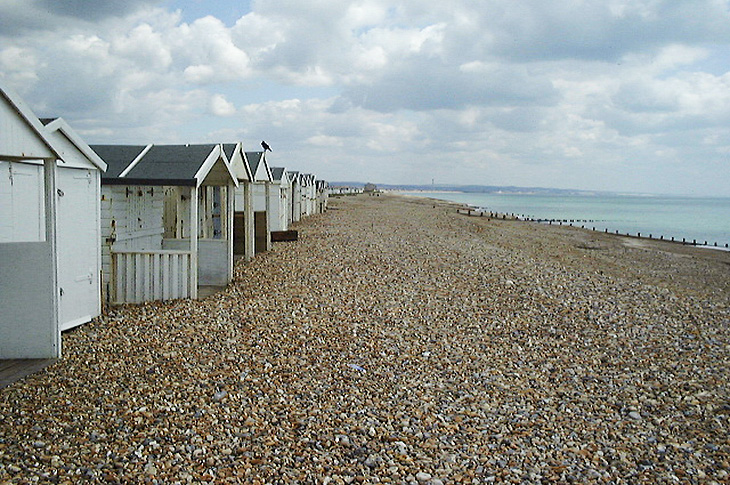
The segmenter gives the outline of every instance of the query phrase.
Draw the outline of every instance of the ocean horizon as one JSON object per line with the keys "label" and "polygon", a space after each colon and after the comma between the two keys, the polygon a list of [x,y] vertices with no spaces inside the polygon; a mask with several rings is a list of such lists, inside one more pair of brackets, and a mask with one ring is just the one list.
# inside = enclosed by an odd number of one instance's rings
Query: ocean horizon
{"label": "ocean horizon", "polygon": [[700,197],[653,195],[583,194],[536,194],[451,192],[399,191],[404,194],[450,201],[460,203],[491,212],[514,215],[524,219],[564,221],[573,221],[574,226],[605,232],[627,234],[634,236],[671,239],[704,245],[723,247],[730,242],[730,197]]}

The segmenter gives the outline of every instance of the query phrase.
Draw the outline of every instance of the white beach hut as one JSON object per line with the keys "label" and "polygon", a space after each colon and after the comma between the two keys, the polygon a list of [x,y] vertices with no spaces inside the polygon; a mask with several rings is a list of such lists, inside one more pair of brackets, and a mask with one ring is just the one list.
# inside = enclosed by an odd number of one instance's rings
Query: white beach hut
{"label": "white beach hut", "polygon": [[255,254],[271,249],[271,226],[270,217],[271,211],[269,206],[271,186],[273,179],[271,171],[266,159],[265,152],[245,152],[245,156],[254,179],[253,190],[254,226]]}
{"label": "white beach hut", "polygon": [[102,304],[101,290],[100,203],[100,189],[101,173],[106,170],[106,164],[62,118],[43,120],[47,136],[61,156],[56,172],[57,200],[57,238],[59,305],[59,321],[61,330],[66,330],[87,322],[101,314]]}
{"label": "white beach hut", "polygon": [[322,213],[326,212],[328,204],[329,188],[328,183],[323,180],[317,180],[316,183],[316,209],[315,209],[317,213]]}
{"label": "white beach hut", "polygon": [[234,224],[234,253],[236,257],[242,256],[248,261],[255,255],[254,228],[253,184],[254,178],[246,158],[241,143],[223,144],[223,149],[238,183],[238,187],[235,193]]}
{"label": "white beach hut", "polygon": [[288,175],[291,185],[291,206],[292,222],[297,222],[301,220],[302,214],[302,197],[301,174],[297,171],[289,171]]}
{"label": "white beach hut", "polygon": [[102,179],[102,260],[108,301],[113,304],[131,303],[178,298],[198,298],[200,291],[224,286],[231,281],[233,273],[233,231],[234,193],[237,182],[221,146],[216,144],[202,145],[150,145],[146,146],[104,145],[92,147],[109,163],[109,169]]}
{"label": "white beach hut", "polygon": [[312,174],[302,174],[302,195],[303,205],[302,216],[309,216],[313,214],[316,202],[316,197],[315,176]]}
{"label": "white beach hut", "polygon": [[271,167],[273,182],[270,192],[270,204],[271,214],[270,218],[272,225],[271,230],[274,232],[287,231],[291,222],[291,183],[284,167]]}
{"label": "white beach hut", "polygon": [[95,206],[98,201],[98,171],[106,168],[104,163],[73,131],[63,120],[54,120],[45,127],[19,97],[0,83],[0,205],[0,309],[0,359],[33,359],[58,358],[61,354],[61,330],[87,321],[97,315],[100,308],[96,251],[92,249],[88,254],[76,250],[72,242],[78,239],[80,247],[88,247],[89,241],[98,231],[98,213]]}

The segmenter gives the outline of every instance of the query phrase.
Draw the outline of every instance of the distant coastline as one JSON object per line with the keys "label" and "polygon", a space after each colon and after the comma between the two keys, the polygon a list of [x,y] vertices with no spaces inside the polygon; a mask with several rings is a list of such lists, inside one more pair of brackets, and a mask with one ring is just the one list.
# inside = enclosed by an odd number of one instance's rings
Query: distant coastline
{"label": "distant coastline", "polygon": [[383,191],[390,193],[400,195],[408,195],[411,193],[420,193],[441,194],[466,193],[459,190],[412,190],[390,189],[386,189]]}
{"label": "distant coastline", "polygon": [[[573,189],[566,189],[543,187],[502,186],[474,185],[434,184],[429,185],[417,184],[412,185],[398,184],[375,184],[380,191],[395,192],[463,193],[472,194],[526,195],[588,196],[597,196],[657,198],[681,198],[704,199],[726,199],[730,200],[730,196],[720,196],[712,195],[702,196],[687,194],[667,194],[620,191]],[[366,183],[353,181],[347,182],[329,182],[331,187],[348,187],[363,188]]]}

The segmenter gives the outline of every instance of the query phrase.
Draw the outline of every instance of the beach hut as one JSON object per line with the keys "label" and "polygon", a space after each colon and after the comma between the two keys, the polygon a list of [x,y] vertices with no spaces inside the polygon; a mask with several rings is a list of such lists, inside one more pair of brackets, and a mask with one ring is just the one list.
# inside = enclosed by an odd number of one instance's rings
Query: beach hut
{"label": "beach hut", "polygon": [[254,234],[253,177],[241,143],[223,144],[223,150],[228,160],[232,170],[238,182],[238,186],[235,192],[234,217],[234,257],[243,257],[248,261],[255,255]]}
{"label": "beach hut", "polygon": [[291,195],[291,183],[284,167],[271,167],[273,182],[270,192],[270,201],[269,206],[271,211],[271,215],[270,219],[272,224],[271,230],[276,232],[287,231],[291,222],[291,205],[290,201]]}
{"label": "beach hut", "polygon": [[289,171],[288,176],[291,186],[291,217],[292,223],[300,221],[302,214],[302,198],[301,175],[298,171]]}
{"label": "beach hut", "polygon": [[269,205],[270,201],[270,192],[273,179],[271,171],[266,160],[265,152],[245,152],[245,158],[249,165],[250,171],[253,176],[254,181],[252,189],[253,195],[254,219],[254,230],[255,254],[270,250],[271,246],[271,238],[270,234],[271,228],[270,216],[271,212]]}
{"label": "beach hut", "polygon": [[329,187],[327,182],[323,180],[316,180],[316,205],[315,209],[317,213],[324,213],[327,209],[329,191]]}
{"label": "beach hut", "polygon": [[315,183],[316,177],[312,174],[302,174],[302,189],[303,211],[303,216],[308,216],[313,215],[316,202],[316,190]]}
{"label": "beach hut", "polygon": [[[17,95],[0,83],[0,271],[0,359],[37,359],[58,358],[61,354],[61,330],[86,321],[99,313],[98,289],[94,284],[94,268],[97,262],[97,253],[83,254],[70,248],[69,233],[85,248],[97,222],[93,197],[98,194],[94,181],[105,165],[63,120],[55,120],[46,127]],[[71,281],[76,273],[84,273],[79,282]],[[78,304],[78,314],[72,308]]]}
{"label": "beach hut", "polygon": [[102,263],[107,300],[112,304],[131,303],[189,297],[196,298],[231,281],[233,273],[233,228],[234,194],[237,183],[221,145],[217,144],[197,145],[101,145],[92,147],[109,165],[109,169],[102,179]]}
{"label": "beach hut", "polygon": [[45,125],[46,136],[58,150],[61,157],[56,169],[57,203],[56,225],[59,298],[59,322],[61,330],[67,330],[87,322],[101,314],[102,304],[101,290],[100,203],[100,190],[101,173],[107,168],[105,163],[62,118],[41,120]]}

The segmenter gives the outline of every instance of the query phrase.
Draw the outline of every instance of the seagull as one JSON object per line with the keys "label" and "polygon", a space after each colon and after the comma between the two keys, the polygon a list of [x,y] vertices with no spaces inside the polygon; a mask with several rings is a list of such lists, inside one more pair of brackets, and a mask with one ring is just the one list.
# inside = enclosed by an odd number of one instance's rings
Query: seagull
{"label": "seagull", "polygon": [[261,145],[264,150],[264,152],[268,151],[272,151],[269,145],[264,141],[263,142],[262,140]]}

